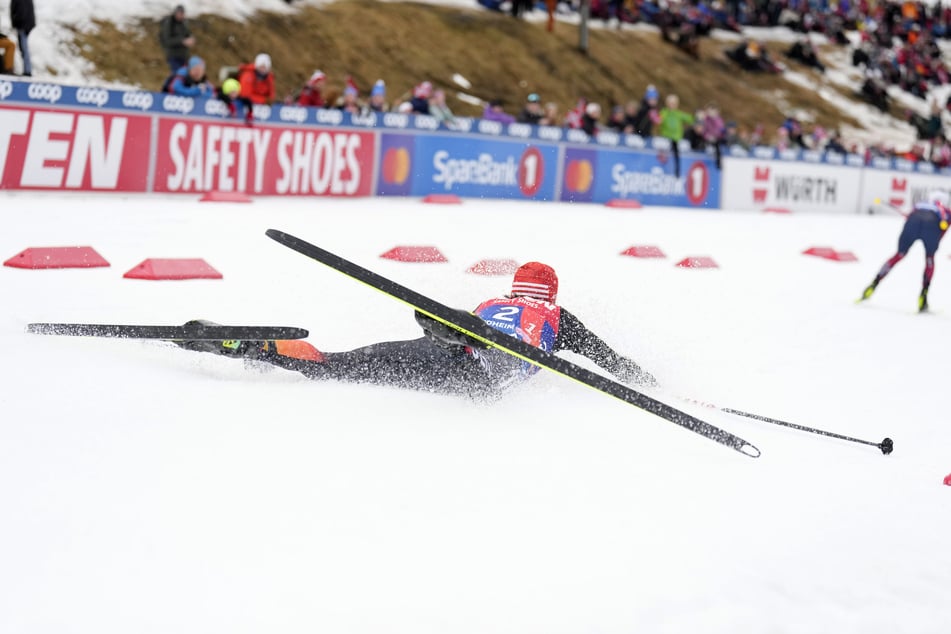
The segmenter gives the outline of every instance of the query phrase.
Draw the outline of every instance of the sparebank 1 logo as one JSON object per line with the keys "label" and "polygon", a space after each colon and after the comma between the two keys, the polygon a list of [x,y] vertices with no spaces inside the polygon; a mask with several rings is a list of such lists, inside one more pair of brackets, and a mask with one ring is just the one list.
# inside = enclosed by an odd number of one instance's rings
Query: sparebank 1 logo
{"label": "sparebank 1 logo", "polygon": [[543,156],[539,150],[535,147],[529,147],[522,155],[519,161],[518,178],[519,190],[527,197],[532,197],[538,192],[543,182],[545,173]]}
{"label": "sparebank 1 logo", "polygon": [[565,170],[565,186],[568,192],[583,194],[588,192],[591,188],[593,181],[594,169],[589,159],[574,159],[569,162]]}
{"label": "sparebank 1 logo", "polygon": [[403,147],[391,147],[385,152],[382,164],[382,178],[384,183],[394,185],[401,185],[405,184],[409,176],[411,164],[410,154],[407,148]]}

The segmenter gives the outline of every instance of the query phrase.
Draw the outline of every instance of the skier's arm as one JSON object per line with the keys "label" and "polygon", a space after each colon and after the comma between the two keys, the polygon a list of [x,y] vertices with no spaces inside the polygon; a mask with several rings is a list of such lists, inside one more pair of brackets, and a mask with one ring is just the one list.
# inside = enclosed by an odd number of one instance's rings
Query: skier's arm
{"label": "skier's arm", "polygon": [[624,382],[640,385],[656,385],[656,380],[652,375],[641,368],[636,362],[617,353],[599,337],[591,331],[576,317],[562,307],[558,335],[556,339],[554,352],[561,350],[569,350],[586,357]]}
{"label": "skier's arm", "polygon": [[[424,331],[425,336],[439,346],[448,349],[462,347],[487,348],[486,344],[467,335],[455,328],[431,318],[416,310],[414,316],[416,321]],[[471,314],[460,310],[460,314],[471,316]]]}

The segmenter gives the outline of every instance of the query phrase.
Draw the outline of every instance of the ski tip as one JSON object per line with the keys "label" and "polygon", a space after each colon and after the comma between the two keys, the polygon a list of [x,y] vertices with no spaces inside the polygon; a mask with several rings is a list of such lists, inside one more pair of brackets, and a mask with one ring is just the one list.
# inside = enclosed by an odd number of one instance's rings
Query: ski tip
{"label": "ski tip", "polygon": [[738,451],[743,454],[753,458],[757,458],[761,456],[760,450],[755,446],[749,443],[746,443],[736,448]]}

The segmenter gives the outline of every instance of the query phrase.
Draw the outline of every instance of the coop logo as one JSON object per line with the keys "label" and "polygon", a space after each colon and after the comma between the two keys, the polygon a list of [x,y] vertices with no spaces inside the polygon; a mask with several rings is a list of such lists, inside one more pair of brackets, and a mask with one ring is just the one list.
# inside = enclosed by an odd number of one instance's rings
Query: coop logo
{"label": "coop logo", "polygon": [[271,115],[271,110],[270,106],[264,105],[255,105],[252,110],[254,118],[258,120],[266,120],[270,119]]}
{"label": "coop logo", "polygon": [[615,146],[620,145],[620,135],[615,132],[606,130],[598,132],[597,139],[598,143],[602,145]]}
{"label": "coop logo", "polygon": [[481,120],[478,125],[478,131],[483,134],[498,135],[502,134],[502,124],[495,121],[489,121]]}
{"label": "coop logo", "polygon": [[226,105],[220,100],[213,99],[205,102],[204,109],[205,114],[212,116],[225,116],[230,114]]}
{"label": "coop logo", "polygon": [[62,89],[60,86],[51,84],[31,84],[28,90],[28,98],[32,100],[41,101],[45,101],[55,105],[62,97]]}
{"label": "coop logo", "polygon": [[583,130],[573,129],[568,131],[566,137],[568,142],[579,143],[589,143],[590,139],[587,133],[586,134]]}
{"label": "coop logo", "polygon": [[307,112],[306,108],[298,107],[285,107],[280,107],[279,114],[279,119],[282,121],[292,122],[300,124],[304,123],[307,119],[308,112]]}
{"label": "coop logo", "polygon": [[409,123],[408,116],[404,114],[386,113],[383,118],[383,123],[385,127],[402,128],[407,128]]}
{"label": "coop logo", "polygon": [[513,157],[509,157],[503,162],[495,161],[491,154],[485,153],[480,154],[477,159],[470,159],[452,158],[448,151],[442,150],[435,153],[433,157],[433,166],[436,172],[433,176],[433,182],[443,185],[446,190],[452,189],[456,184],[500,187],[509,186],[518,186],[518,165]]}
{"label": "coop logo", "polygon": [[316,119],[317,123],[331,125],[340,125],[343,120],[343,113],[338,110],[334,110],[318,109],[316,112]]}
{"label": "coop logo", "polygon": [[94,105],[101,108],[103,106],[109,101],[109,94],[107,90],[96,88],[90,88],[86,87],[77,89],[76,94],[76,101],[81,104],[87,104]]}
{"label": "coop logo", "polygon": [[351,123],[356,126],[369,127],[375,127],[377,122],[377,115],[371,112],[366,114],[357,114],[351,116]]}
{"label": "coop logo", "polygon": [[508,134],[511,136],[521,138],[527,138],[531,136],[532,132],[532,126],[528,124],[514,123],[508,126]]}
{"label": "coop logo", "polygon": [[539,139],[550,141],[561,141],[563,134],[563,132],[561,128],[550,126],[539,126],[537,130]]}
{"label": "coop logo", "polygon": [[628,148],[642,149],[646,148],[646,142],[644,138],[640,136],[631,134],[625,136],[624,143]]}
{"label": "coop logo", "polygon": [[13,84],[8,81],[0,81],[0,100],[4,100],[8,98],[12,94],[13,90]]}
{"label": "coop logo", "polygon": [[148,110],[154,105],[154,99],[151,93],[145,92],[125,92],[122,97],[122,104],[124,107],[143,110]]}
{"label": "coop logo", "polygon": [[194,108],[194,100],[189,97],[185,97],[171,95],[164,97],[162,103],[162,107],[165,112],[178,112],[184,114],[188,114],[192,112]]}
{"label": "coop logo", "polygon": [[458,131],[467,133],[470,132],[473,126],[473,120],[470,118],[456,118],[453,123],[451,127]]}
{"label": "coop logo", "polygon": [[415,117],[414,121],[414,125],[416,129],[433,131],[439,129],[439,120],[434,117],[425,115],[420,115]]}

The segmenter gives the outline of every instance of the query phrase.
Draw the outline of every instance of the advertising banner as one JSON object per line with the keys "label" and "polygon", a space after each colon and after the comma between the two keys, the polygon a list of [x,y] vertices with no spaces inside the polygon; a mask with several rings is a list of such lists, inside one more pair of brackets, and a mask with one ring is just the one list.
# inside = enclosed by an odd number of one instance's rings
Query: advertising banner
{"label": "advertising banner", "polygon": [[371,194],[376,140],[373,133],[358,130],[308,127],[248,126],[227,123],[161,118],[159,122],[154,188],[155,192],[202,192],[206,191],[239,192],[261,195],[299,195],[364,196]]}
{"label": "advertising banner", "polygon": [[382,134],[381,156],[377,195],[423,196],[432,193],[451,193],[464,197],[479,197],[542,200],[554,200],[557,177],[558,147],[553,145],[497,139],[486,139],[445,135],[431,136],[404,134]]}
{"label": "advertising banner", "polygon": [[860,192],[863,169],[837,164],[732,158],[724,162],[722,207],[726,209],[761,211],[768,208],[781,208],[789,211],[841,213],[856,213],[860,205]]}
{"label": "advertising banner", "polygon": [[640,204],[706,208],[717,209],[720,202],[720,175],[714,161],[698,154],[681,154],[681,176],[675,176],[670,153],[665,151],[646,152],[579,148],[567,148],[565,155],[561,201],[603,203],[613,199],[637,200]]}
{"label": "advertising banner", "polygon": [[85,111],[48,110],[25,107],[9,107],[0,105],[0,188],[9,189],[146,192],[147,184],[151,121],[147,116],[120,115]]}

